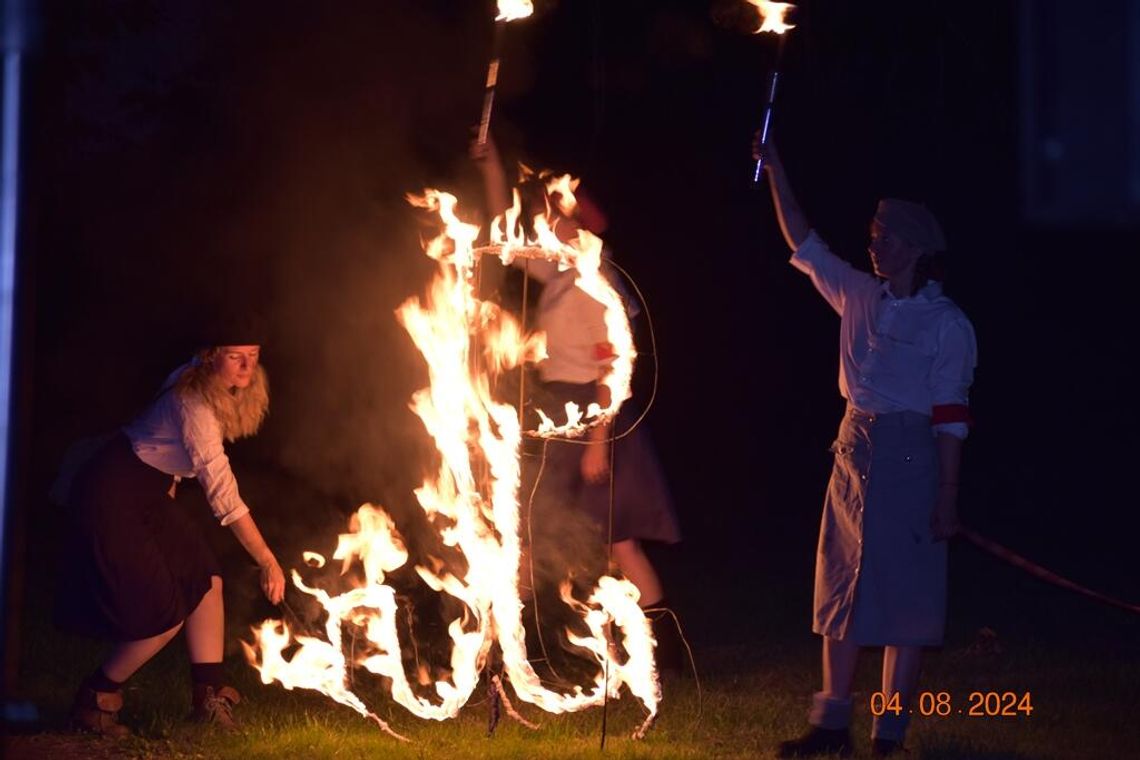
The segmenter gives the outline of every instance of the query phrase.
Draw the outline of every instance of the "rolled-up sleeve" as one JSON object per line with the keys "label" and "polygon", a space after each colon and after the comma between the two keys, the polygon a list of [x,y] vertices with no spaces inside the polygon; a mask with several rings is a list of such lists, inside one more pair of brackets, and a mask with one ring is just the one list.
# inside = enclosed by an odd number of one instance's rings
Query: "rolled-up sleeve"
{"label": "rolled-up sleeve", "polygon": [[847,293],[857,286],[874,280],[871,276],[854,268],[851,264],[835,255],[813,229],[790,258],[790,262],[795,268],[808,275],[817,290],[838,314],[842,315]]}
{"label": "rolled-up sleeve", "polygon": [[193,396],[179,397],[178,406],[182,424],[182,439],[190,459],[193,471],[201,484],[213,513],[223,526],[229,525],[249,513],[249,509],[240,496],[237,483],[224,449],[220,426],[213,412],[203,400]]}
{"label": "rolled-up sleeve", "polygon": [[972,325],[963,315],[958,314],[944,320],[939,327],[938,338],[938,351],[931,369],[931,380],[934,434],[947,433],[963,439],[967,437],[969,429],[969,390],[973,381],[977,358],[976,338]]}

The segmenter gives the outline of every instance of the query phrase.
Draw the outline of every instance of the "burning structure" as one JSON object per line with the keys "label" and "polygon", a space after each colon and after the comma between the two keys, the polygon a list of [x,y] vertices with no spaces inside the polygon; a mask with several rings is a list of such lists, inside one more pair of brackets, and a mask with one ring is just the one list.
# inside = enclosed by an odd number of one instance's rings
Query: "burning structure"
{"label": "burning structure", "polygon": [[[490,245],[475,247],[480,229],[457,218],[455,196],[429,189],[409,202],[439,215],[443,229],[424,249],[438,265],[425,297],[408,299],[396,313],[427,365],[430,385],[414,394],[410,404],[439,451],[438,465],[414,495],[448,554],[414,566],[415,575],[435,593],[451,598],[459,612],[446,623],[451,648],[445,667],[421,668],[416,686],[409,677],[403,651],[415,645],[415,631],[401,626],[398,596],[387,575],[407,566],[410,555],[394,522],[382,508],[365,503],[352,518],[349,532],[341,535],[333,557],[357,571],[350,589],[336,593],[308,584],[297,570],[292,571],[293,586],[319,602],[324,614],[323,638],[303,633],[284,621],[264,620],[244,650],[264,682],[313,689],[377,722],[386,731],[402,739],[352,690],[353,672],[362,668],[387,686],[387,694],[417,717],[443,720],[455,716],[472,695],[485,671],[506,701],[505,681],[518,698],[553,713],[581,710],[618,697],[624,685],[648,713],[633,735],[642,737],[654,721],[661,697],[650,624],[638,604],[638,589],[627,580],[603,575],[589,593],[576,595],[568,579],[560,585],[560,598],[578,622],[565,639],[595,665],[589,682],[557,690],[544,683],[528,658],[519,577],[525,551],[520,536],[520,446],[523,436],[577,436],[593,425],[609,422],[628,397],[635,351],[623,301],[600,273],[602,240],[584,230],[568,245],[554,236],[543,214],[533,219],[534,236],[528,239],[518,225],[521,208],[517,191],[514,206],[491,224]],[[545,343],[542,334],[527,334],[518,320],[495,304],[478,298],[475,283],[480,258],[496,254],[505,264],[520,256],[545,259],[576,270],[576,286],[602,305],[614,357],[601,381],[609,389],[609,405],[544,411],[537,431],[523,431],[519,409],[493,398],[493,377],[544,357]],[[575,203],[569,176],[548,180],[565,210]],[[326,559],[309,551],[306,563],[320,567]]]}

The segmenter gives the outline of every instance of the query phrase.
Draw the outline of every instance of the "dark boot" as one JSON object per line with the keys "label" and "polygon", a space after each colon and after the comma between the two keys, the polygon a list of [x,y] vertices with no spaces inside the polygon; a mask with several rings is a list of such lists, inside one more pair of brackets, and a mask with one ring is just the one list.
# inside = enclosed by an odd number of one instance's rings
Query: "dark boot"
{"label": "dark boot", "polygon": [[779,745],[776,755],[777,758],[798,758],[809,757],[817,755],[838,753],[840,757],[849,757],[853,751],[850,734],[848,728],[836,729],[828,729],[812,726],[808,732],[796,739],[783,742]]}
{"label": "dark boot", "polygon": [[212,724],[228,730],[236,730],[239,726],[233,715],[233,707],[240,702],[240,694],[230,686],[218,686],[196,683],[193,688],[193,694],[191,720],[197,723],[203,723]]}
{"label": "dark boot", "polygon": [[131,735],[131,731],[118,723],[118,714],[124,704],[121,691],[109,692],[99,692],[85,685],[77,692],[71,711],[71,723],[76,730],[84,731],[114,738],[120,738]]}

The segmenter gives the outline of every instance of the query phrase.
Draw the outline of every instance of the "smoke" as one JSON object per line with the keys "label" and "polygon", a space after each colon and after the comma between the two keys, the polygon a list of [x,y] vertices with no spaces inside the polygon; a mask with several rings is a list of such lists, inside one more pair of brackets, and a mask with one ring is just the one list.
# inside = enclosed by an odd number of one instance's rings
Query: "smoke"
{"label": "smoke", "polygon": [[[189,356],[218,314],[249,310],[269,325],[262,354],[273,386],[270,420],[255,442],[239,448],[253,460],[281,467],[316,491],[344,498],[348,511],[364,500],[382,502],[416,484],[425,461],[420,425],[406,409],[408,397],[427,380],[420,361],[392,315],[397,304],[423,291],[432,265],[421,253],[417,216],[402,197],[425,186],[468,187],[467,128],[478,116],[485,54],[469,40],[478,9],[442,11],[413,2],[280,3],[221,7],[157,0],[122,9],[94,8],[49,18],[46,50],[33,151],[42,181],[35,187],[40,273],[37,284],[37,377],[44,378],[43,395],[61,404],[44,412],[47,458],[56,459],[71,439],[119,425],[145,405],[165,375]],[[465,190],[476,213],[480,196]]]}
{"label": "smoke", "polygon": [[[335,561],[319,573],[302,565],[303,549],[331,554],[353,511],[368,501],[391,513],[412,554],[407,568],[448,556],[412,494],[439,458],[408,400],[427,383],[426,366],[393,314],[405,299],[422,296],[436,265],[422,253],[421,239],[437,232],[403,197],[431,186],[457,193],[464,218],[480,222],[483,194],[466,157],[470,126],[478,119],[487,51],[471,41],[471,29],[491,29],[482,6],[426,8],[420,2],[197,6],[157,0],[125,17],[105,8],[50,20],[51,64],[41,75],[43,96],[34,151],[44,177],[37,201],[41,271],[38,286],[36,376],[42,379],[38,449],[43,470],[52,470],[70,441],[120,425],[145,405],[167,373],[188,358],[221,312],[254,311],[267,327],[262,354],[271,385],[270,416],[258,437],[228,447],[246,501],[287,573],[293,568],[330,590],[342,584]],[[535,522],[533,562],[522,569],[546,595],[565,577],[594,578],[605,568],[600,537],[590,524],[567,507]],[[187,501],[233,575],[226,592],[234,625],[281,614],[261,599],[256,572],[227,531],[217,531],[199,494]],[[533,73],[514,29],[497,95],[501,106],[529,88]],[[414,607],[423,616],[454,615],[429,594],[416,600],[419,578],[400,571]],[[291,590],[290,609],[311,625],[317,618],[306,597]],[[500,111],[495,129],[509,142],[520,142]]]}

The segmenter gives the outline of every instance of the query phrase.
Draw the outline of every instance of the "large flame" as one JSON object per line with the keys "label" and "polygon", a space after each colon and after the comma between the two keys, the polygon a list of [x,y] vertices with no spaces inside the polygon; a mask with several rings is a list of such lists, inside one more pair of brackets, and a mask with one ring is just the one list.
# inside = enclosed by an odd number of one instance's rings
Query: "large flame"
{"label": "large flame", "polygon": [[497,6],[498,10],[498,15],[495,20],[498,21],[512,21],[528,17],[533,14],[533,5],[532,0],[498,0]]}
{"label": "large flame", "polygon": [[[350,688],[350,670],[361,668],[388,679],[390,696],[418,717],[441,720],[455,716],[476,688],[492,647],[498,645],[506,678],[519,698],[552,713],[578,710],[618,696],[624,683],[649,713],[634,735],[642,736],[655,718],[661,693],[653,655],[654,642],[649,623],[637,604],[638,591],[630,581],[604,576],[584,602],[571,596],[569,582],[562,586],[562,598],[580,617],[589,635],[566,634],[571,642],[590,654],[599,666],[592,682],[563,693],[546,688],[527,658],[519,584],[522,549],[519,533],[520,427],[518,410],[491,398],[490,375],[546,356],[543,335],[527,335],[513,316],[478,298],[473,283],[478,256],[494,252],[507,261],[519,255],[544,258],[577,269],[576,285],[604,306],[609,339],[616,355],[603,381],[611,389],[609,407],[575,411],[562,426],[548,420],[539,434],[576,433],[612,417],[628,396],[634,350],[622,300],[599,271],[603,241],[584,231],[572,245],[559,242],[541,216],[534,221],[540,240],[525,240],[517,229],[519,202],[492,226],[492,245],[474,248],[479,229],[458,219],[455,196],[430,189],[421,196],[408,196],[410,203],[438,213],[445,231],[424,247],[439,267],[424,299],[408,299],[395,313],[427,363],[430,385],[414,393],[411,404],[440,452],[439,465],[416,492],[417,502],[445,545],[463,557],[461,562],[433,558],[413,569],[430,588],[462,602],[462,612],[450,622],[451,660],[434,678],[424,666],[416,676],[421,688],[412,687],[403,661],[396,594],[385,575],[405,566],[410,557],[393,521],[382,508],[367,504],[358,510],[334,552],[344,572],[359,566],[364,582],[338,595],[307,585],[294,570],[293,586],[317,600],[325,612],[324,639],[298,634],[283,622],[267,621],[254,630],[254,644],[244,644],[248,659],[266,682],[316,690],[370,718],[395,735]],[[572,208],[574,181],[557,178],[563,208]],[[345,656],[344,632],[349,627],[357,638],[351,663]],[[322,567],[325,558],[311,551],[304,556],[310,566]]]}
{"label": "large flame", "polygon": [[[588,231],[580,228],[577,240],[572,243],[563,243],[552,230],[545,214],[538,214],[532,219],[535,238],[527,240],[518,221],[522,212],[519,192],[514,190],[512,207],[492,222],[490,236],[492,245],[479,250],[484,253],[497,252],[505,264],[520,256],[556,261],[561,269],[577,268],[576,285],[603,306],[608,341],[612,348],[614,356],[600,382],[609,389],[609,405],[603,408],[595,402],[583,411],[571,402],[565,408],[566,423],[558,424],[550,416],[550,410],[537,409],[543,423],[535,433],[542,436],[575,436],[585,431],[590,424],[597,424],[611,419],[631,394],[630,387],[635,350],[626,311],[619,295],[600,273],[603,248],[602,240]],[[577,204],[574,193],[579,182],[568,175],[555,176],[544,177],[548,195],[557,198],[560,213],[571,215]],[[526,177],[534,173],[523,166]]]}
{"label": "large flame", "polygon": [[778,34],[782,34],[795,27],[785,23],[786,13],[796,6],[792,4],[779,2],[772,2],[768,0],[746,0],[756,7],[763,22],[757,32],[772,32]]}

